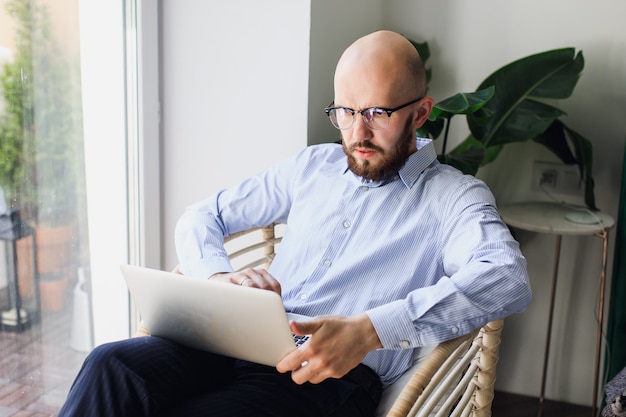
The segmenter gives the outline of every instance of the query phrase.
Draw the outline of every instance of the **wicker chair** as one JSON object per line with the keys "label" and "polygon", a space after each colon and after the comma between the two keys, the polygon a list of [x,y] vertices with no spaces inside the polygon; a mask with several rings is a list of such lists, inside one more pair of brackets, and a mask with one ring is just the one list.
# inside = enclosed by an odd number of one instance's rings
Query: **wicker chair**
{"label": "wicker chair", "polygon": [[[425,357],[418,362],[399,380],[384,390],[381,403],[376,416],[399,417],[419,416],[490,417],[493,398],[496,368],[503,324],[503,319],[489,323],[472,333],[439,344]],[[235,269],[263,266],[268,267],[275,255],[276,246],[280,244],[284,225],[271,225],[269,226],[235,234],[227,238],[225,245]],[[150,334],[144,326],[140,325],[137,335]]]}

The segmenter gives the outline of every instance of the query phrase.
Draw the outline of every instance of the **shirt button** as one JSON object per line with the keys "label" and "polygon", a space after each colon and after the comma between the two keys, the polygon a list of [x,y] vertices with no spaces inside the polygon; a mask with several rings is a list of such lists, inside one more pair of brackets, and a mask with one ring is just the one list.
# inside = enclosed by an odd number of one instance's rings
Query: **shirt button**
{"label": "shirt button", "polygon": [[349,221],[344,221],[343,223],[343,227],[345,228],[349,228],[351,224]]}
{"label": "shirt button", "polygon": [[307,298],[307,294],[301,294],[300,297],[301,300],[306,300]]}
{"label": "shirt button", "polygon": [[365,192],[369,190],[369,187],[365,186],[362,186],[361,189],[364,193]]}
{"label": "shirt button", "polygon": [[400,346],[402,349],[406,349],[410,347],[410,345],[409,341],[404,340],[400,342]]}
{"label": "shirt button", "polygon": [[324,266],[327,267],[331,266],[332,262],[329,260],[325,260],[323,263]]}
{"label": "shirt button", "polygon": [[452,326],[451,329],[450,329],[453,334],[455,334],[459,332],[459,328],[456,326]]}

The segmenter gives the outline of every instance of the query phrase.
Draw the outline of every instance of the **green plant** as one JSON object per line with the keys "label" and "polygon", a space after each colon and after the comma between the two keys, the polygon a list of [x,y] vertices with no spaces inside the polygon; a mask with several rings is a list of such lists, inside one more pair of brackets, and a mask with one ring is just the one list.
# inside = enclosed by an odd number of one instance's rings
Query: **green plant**
{"label": "green plant", "polygon": [[[566,164],[576,164],[585,186],[584,197],[586,205],[591,209],[596,210],[592,172],[592,145],[590,141],[566,125],[559,118],[567,114],[555,105],[554,101],[570,97],[577,83],[584,66],[583,52],[576,53],[574,48],[563,48],[532,55],[515,61],[495,71],[480,84],[475,92],[456,94],[436,104],[427,123],[418,131],[419,135],[437,138],[443,133],[444,141],[440,161],[453,165],[465,173],[474,175],[480,167],[494,161],[505,144],[531,140],[546,147]],[[462,143],[450,152],[446,152],[451,119],[457,115],[465,115],[470,133]],[[427,43],[413,43],[425,61],[430,55]]]}
{"label": "green plant", "polygon": [[35,0],[11,0],[6,2],[6,9],[16,22],[16,51],[13,61],[4,65],[0,74],[0,86],[5,104],[5,111],[0,118],[0,185],[6,190],[10,206],[20,209],[24,217],[38,224],[60,224],[75,216],[76,208],[76,173],[75,168],[77,139],[75,129],[77,112],[72,108],[71,89],[63,63],[51,33],[47,11]]}
{"label": "green plant", "polygon": [[[32,38],[27,24],[17,25],[16,39],[17,49],[13,62],[5,64],[0,75],[0,87],[3,94],[5,109],[4,114],[0,114],[0,185],[5,189],[7,198],[13,207],[31,207],[32,198],[27,191],[30,187],[25,184],[25,180],[28,176],[28,167],[32,165],[30,158],[33,154],[32,148],[34,141],[32,137],[33,127],[33,91],[30,78],[23,75],[32,73]],[[27,8],[14,8],[12,3],[7,3],[7,11],[13,15],[20,21],[24,21],[24,15],[28,13]]]}

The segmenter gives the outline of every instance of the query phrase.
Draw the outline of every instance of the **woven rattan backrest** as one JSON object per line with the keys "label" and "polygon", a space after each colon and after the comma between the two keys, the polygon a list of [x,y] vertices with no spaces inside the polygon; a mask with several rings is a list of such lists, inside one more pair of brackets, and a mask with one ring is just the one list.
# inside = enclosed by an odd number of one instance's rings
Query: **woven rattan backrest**
{"label": "woven rattan backrest", "polygon": [[270,225],[245,231],[228,236],[225,240],[225,247],[235,270],[239,271],[243,269],[257,267],[261,266],[267,268],[274,258],[277,246],[282,240],[282,225],[270,224]]}

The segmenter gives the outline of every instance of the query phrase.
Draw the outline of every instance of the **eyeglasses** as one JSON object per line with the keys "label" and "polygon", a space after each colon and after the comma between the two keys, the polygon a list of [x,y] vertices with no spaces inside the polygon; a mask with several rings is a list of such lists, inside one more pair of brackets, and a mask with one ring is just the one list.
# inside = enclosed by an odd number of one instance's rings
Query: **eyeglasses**
{"label": "eyeglasses", "polygon": [[394,108],[370,107],[358,111],[345,107],[334,107],[332,102],[324,110],[330,119],[331,123],[338,129],[343,130],[350,129],[354,123],[356,113],[360,113],[364,121],[369,128],[373,130],[382,130],[388,127],[390,116],[395,112],[419,101],[424,97],[421,97],[401,105]]}

